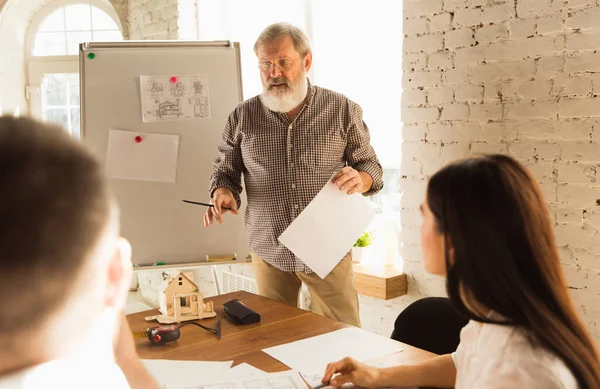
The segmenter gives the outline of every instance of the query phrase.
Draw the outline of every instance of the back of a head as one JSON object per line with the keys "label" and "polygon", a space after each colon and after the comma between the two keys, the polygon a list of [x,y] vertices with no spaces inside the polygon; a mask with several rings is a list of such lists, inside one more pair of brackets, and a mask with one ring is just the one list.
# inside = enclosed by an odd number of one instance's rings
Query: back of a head
{"label": "back of a head", "polygon": [[88,263],[89,255],[95,248],[109,220],[111,205],[100,164],[84,147],[72,139],[60,128],[25,118],[0,117],[0,260],[2,268],[0,275],[0,312],[0,344],[4,344],[18,330],[36,331],[46,324],[54,312],[65,304],[73,292],[77,281]]}
{"label": "back of a head", "polygon": [[263,30],[257,39],[254,46],[254,52],[257,53],[258,47],[267,44],[277,41],[277,40],[286,36],[290,36],[297,52],[303,57],[312,51],[310,39],[308,37],[301,29],[288,23],[282,22],[279,23],[271,24]]}
{"label": "back of a head", "polygon": [[427,202],[441,233],[453,250],[452,262],[446,252],[448,295],[457,309],[470,318],[482,322],[497,322],[486,316],[486,312],[478,310],[478,306],[493,310],[504,317],[505,323],[525,328],[533,335],[533,341],[551,350],[564,360],[582,387],[600,387],[600,364],[592,341],[574,310],[561,269],[551,223],[545,202],[536,181],[523,165],[506,155],[485,155],[457,161],[443,168],[431,177],[427,190]]}

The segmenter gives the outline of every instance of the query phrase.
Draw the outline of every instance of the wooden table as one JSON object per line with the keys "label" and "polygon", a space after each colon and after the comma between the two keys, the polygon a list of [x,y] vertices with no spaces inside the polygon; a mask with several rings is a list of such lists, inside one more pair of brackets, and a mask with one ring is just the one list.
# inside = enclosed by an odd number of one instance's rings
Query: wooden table
{"label": "wooden table", "polygon": [[[218,313],[216,318],[201,320],[202,325],[214,328],[217,319],[221,319],[222,329],[222,337],[218,341],[214,335],[196,326],[189,325],[181,328],[181,338],[175,342],[160,346],[151,344],[147,339],[136,339],[136,345],[140,358],[147,359],[192,360],[207,361],[226,361],[233,360],[235,365],[245,362],[267,372],[275,372],[289,370],[287,366],[262,351],[262,349],[330,332],[350,326],[310,312],[246,292],[242,291],[213,297],[209,299],[214,302],[215,309]],[[261,323],[241,326],[233,323],[223,312],[223,303],[232,299],[238,299],[261,315]],[[397,363],[413,363],[434,357],[435,354],[404,344],[404,351],[375,360]],[[142,331],[159,324],[155,322],[145,322],[144,317],[157,314],[158,310],[151,310],[126,316],[133,332]]]}

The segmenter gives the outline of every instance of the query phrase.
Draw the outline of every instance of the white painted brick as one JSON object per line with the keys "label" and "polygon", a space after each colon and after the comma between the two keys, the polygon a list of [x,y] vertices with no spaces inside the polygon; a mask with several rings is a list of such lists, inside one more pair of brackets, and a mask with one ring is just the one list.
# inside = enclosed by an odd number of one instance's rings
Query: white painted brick
{"label": "white painted brick", "polygon": [[443,7],[445,11],[453,11],[457,9],[463,8],[468,5],[467,4],[467,0],[444,0],[444,2]]}
{"label": "white painted brick", "polygon": [[441,82],[442,73],[438,71],[428,71],[426,72],[405,72],[403,75],[403,88],[408,89],[422,87],[438,86]]}
{"label": "white painted brick", "polygon": [[424,52],[429,53],[437,51],[443,49],[444,42],[442,34],[433,34],[431,35],[426,35],[418,37],[409,37],[404,39],[403,48],[404,51],[409,53],[414,52]]}
{"label": "white painted brick", "polygon": [[[569,207],[557,207],[555,210],[556,222],[560,224],[581,225],[583,220],[582,210],[576,209]],[[561,263],[573,264],[574,262],[567,259],[561,261]]]}
{"label": "white painted brick", "polygon": [[403,71],[421,71],[426,69],[427,65],[427,54],[423,53],[403,53]]}
{"label": "white painted brick", "polygon": [[473,36],[473,31],[469,28],[461,28],[456,30],[446,32],[444,41],[445,47],[450,49],[455,48],[462,47],[471,46],[475,44],[475,40]]}
{"label": "white painted brick", "polygon": [[472,143],[471,145],[470,154],[490,154],[499,153],[503,154],[507,153],[507,145],[503,143],[486,142],[484,143]]}
{"label": "white painted brick", "polygon": [[410,18],[404,19],[403,24],[403,34],[422,34],[428,32],[428,22],[426,18],[422,17],[423,18]]}
{"label": "white painted brick", "polygon": [[517,127],[513,125],[510,122],[502,120],[504,121],[491,122],[489,121],[481,124],[481,130],[471,135],[473,141],[488,141],[494,143],[498,143],[504,141],[512,141],[516,139]]}
{"label": "white painted brick", "polygon": [[403,141],[407,142],[411,142],[422,141],[425,139],[425,135],[427,128],[427,126],[423,124],[415,124],[411,125],[402,125],[402,137]]}
{"label": "white painted brick", "polygon": [[490,120],[500,120],[503,116],[503,104],[493,104],[475,104],[470,106],[470,119],[473,120],[487,121]]}
{"label": "white painted brick", "polygon": [[[572,254],[575,261],[578,265],[584,268],[589,269],[600,270],[600,256],[591,252],[583,250],[574,250]],[[600,229],[600,227],[595,227]]]}
{"label": "white painted brick", "polygon": [[502,23],[494,24],[480,28],[475,31],[475,40],[480,44],[485,44],[507,39],[508,37],[508,32],[507,21]]}
{"label": "white painted brick", "polygon": [[504,3],[487,6],[483,7],[482,23],[489,23],[505,21],[515,17],[515,12],[514,5],[511,1],[506,3]]}
{"label": "white painted brick", "polygon": [[400,237],[402,241],[406,244],[419,244],[421,241],[420,233],[420,229],[418,227],[414,226],[405,226],[401,229],[401,233]]}
{"label": "white painted brick", "polygon": [[575,33],[567,35],[566,48],[569,50],[591,50],[595,49],[600,48],[600,33]]}
{"label": "white painted brick", "polygon": [[521,99],[516,91],[517,86],[521,84],[513,81],[505,81],[501,83],[486,84],[484,88],[484,101],[489,103],[490,102],[513,102]]}
{"label": "white painted brick", "polygon": [[[597,230],[600,230],[600,213],[598,213],[598,211],[593,212],[595,213],[587,212],[585,214],[584,219],[584,223],[589,226]],[[596,262],[595,266],[590,263],[586,263],[587,267],[589,268],[600,269],[600,256],[596,256]]]}
{"label": "white painted brick", "polygon": [[454,100],[454,89],[450,87],[442,87],[440,88],[431,88],[427,90],[428,94],[428,103],[432,105],[439,105],[449,103]]}
{"label": "white painted brick", "polygon": [[506,113],[507,111],[508,118],[546,118],[548,119],[557,117],[558,107],[557,103],[552,101],[541,101],[543,102],[519,103],[510,103],[505,105]]}
{"label": "white painted brick", "polygon": [[569,184],[573,183],[584,184],[594,184],[596,181],[596,172],[597,168],[595,164],[575,163],[571,163],[567,164],[562,164],[558,165],[558,182],[562,184]]}
{"label": "white painted brick", "polygon": [[439,112],[438,108],[410,108],[402,107],[402,121],[405,123],[422,123],[433,122],[439,119]]}
{"label": "white painted brick", "polygon": [[449,69],[453,67],[451,55],[449,51],[439,51],[441,52],[430,53],[428,60],[427,65],[430,70],[442,70]]}
{"label": "white painted brick", "polygon": [[440,14],[432,16],[430,19],[429,27],[431,32],[440,32],[450,30],[452,21],[452,15],[447,12]]}
{"label": "white painted brick", "polygon": [[404,89],[402,97],[402,102],[403,106],[417,106],[422,105],[426,103],[427,94],[424,90],[414,89]]}
{"label": "white painted brick", "polygon": [[556,143],[549,143],[530,141],[525,141],[521,142],[514,142],[509,145],[509,151],[518,158],[531,161],[532,160],[555,161],[560,158],[561,149],[561,145]]}
{"label": "white painted brick", "polygon": [[518,88],[518,92],[520,96],[524,99],[538,99],[546,97],[549,95],[552,87],[552,83],[548,80],[539,78],[534,80],[526,81],[520,84]]}
{"label": "white painted brick", "polygon": [[463,158],[468,154],[469,150],[469,145],[465,143],[450,143],[444,144],[441,148],[441,153],[440,157],[441,161],[445,164],[458,159]]}
{"label": "white painted brick", "polygon": [[408,159],[403,157],[401,161],[401,171],[404,172],[411,172],[415,174],[421,174],[422,172],[422,163],[413,159]]}
{"label": "white painted brick", "polygon": [[587,8],[591,6],[596,5],[596,1],[594,0],[566,0],[566,6],[568,9]]}
{"label": "white painted brick", "polygon": [[600,98],[581,98],[579,99],[561,99],[559,103],[559,115],[562,117],[569,117],[592,116],[600,116]]}
{"label": "white painted brick", "polygon": [[481,24],[483,12],[481,8],[474,8],[470,9],[460,9],[455,11],[453,22],[456,27],[469,27],[476,26]]}
{"label": "white painted brick", "polygon": [[420,0],[414,1],[408,0],[404,1],[403,16],[407,18],[416,17],[438,13],[442,11],[442,0]]}
{"label": "white painted brick", "polygon": [[470,74],[470,69],[464,68],[458,68],[454,69],[450,69],[444,72],[443,80],[446,84],[451,86],[456,85],[460,85],[469,82]]}
{"label": "white painted brick", "polygon": [[535,36],[535,22],[534,18],[527,18],[525,19],[514,19],[509,22],[509,33],[511,38],[516,39],[522,39]]}
{"label": "white painted brick", "polygon": [[486,0],[469,0],[469,7],[472,8],[479,7],[479,8],[488,4],[488,1]]}
{"label": "white painted brick", "polygon": [[558,129],[558,134],[561,139],[568,140],[591,140],[592,138],[593,126],[595,122],[591,119],[581,119],[577,118],[572,120],[564,121],[559,122]]}
{"label": "white painted brick", "polygon": [[598,22],[600,19],[600,8],[596,7],[597,8],[591,8],[578,11],[569,14],[566,20],[565,24],[567,28],[587,30],[588,29],[596,29],[600,28]]}
{"label": "white painted brick", "polygon": [[592,92],[592,80],[586,76],[581,75],[573,76],[566,75],[562,75],[554,79],[554,89],[559,95],[564,96],[583,96],[587,95]]}
{"label": "white painted brick", "polygon": [[563,31],[563,20],[560,14],[557,15],[552,15],[540,18],[537,21],[537,34],[543,35],[555,33]]}
{"label": "white painted brick", "polygon": [[428,129],[426,137],[427,141],[438,144],[442,142],[448,143],[451,142],[460,142],[464,144],[470,143],[472,136],[481,130],[481,126],[477,124],[477,126],[470,122],[460,123],[445,122],[443,123],[432,123],[428,125]]}
{"label": "white painted brick", "polygon": [[517,15],[519,18],[536,16],[543,15],[551,12],[551,0],[518,0],[516,4]]}
{"label": "white painted brick", "polygon": [[582,52],[566,58],[566,71],[570,73],[577,72],[581,72],[600,71],[600,52]]}
{"label": "white painted brick", "polygon": [[565,58],[558,56],[545,56],[540,58],[537,62],[537,67],[536,76],[543,78],[551,78],[557,75],[562,74],[565,66]]}
{"label": "white painted brick", "polygon": [[528,59],[527,60],[493,63],[489,63],[476,66],[471,69],[471,79],[473,83],[481,83],[496,82],[502,80],[508,80],[522,78],[527,78],[533,75],[535,67],[535,61]]}
{"label": "white painted brick", "polygon": [[484,56],[482,47],[477,46],[475,47],[469,47],[457,49],[455,51],[455,67],[469,67],[475,65],[480,64],[484,62]]}
{"label": "white painted brick", "polygon": [[600,143],[581,142],[573,141],[574,142],[566,141],[562,141],[562,160],[565,161],[592,162],[598,161],[598,157],[600,154]]}
{"label": "white painted brick", "polygon": [[442,107],[441,120],[468,120],[469,116],[469,107],[467,104],[456,103],[452,104],[446,105]]}
{"label": "white painted brick", "polygon": [[527,119],[522,122],[517,131],[517,135],[520,140],[544,140],[553,138],[556,136],[557,128],[557,124],[555,121],[545,120],[535,120]]}
{"label": "white painted brick", "polygon": [[567,185],[560,185],[558,188],[558,201],[571,207],[577,207],[584,208],[589,207],[591,208],[596,207],[596,200],[600,198],[600,187],[595,187],[591,185],[586,185],[580,184],[570,183]]}
{"label": "white painted brick", "polygon": [[458,102],[481,102],[483,99],[483,86],[479,85],[474,85],[466,84],[456,89],[455,94],[455,100]]}
{"label": "white painted brick", "polygon": [[592,84],[593,88],[592,91],[594,95],[600,95],[600,74],[592,74],[591,76]]}
{"label": "white painted brick", "polygon": [[547,55],[560,50],[563,43],[562,37],[546,36],[535,36],[537,37],[527,38],[515,41],[511,41],[499,43],[494,43],[487,47],[484,53],[486,61],[504,61],[537,56]]}

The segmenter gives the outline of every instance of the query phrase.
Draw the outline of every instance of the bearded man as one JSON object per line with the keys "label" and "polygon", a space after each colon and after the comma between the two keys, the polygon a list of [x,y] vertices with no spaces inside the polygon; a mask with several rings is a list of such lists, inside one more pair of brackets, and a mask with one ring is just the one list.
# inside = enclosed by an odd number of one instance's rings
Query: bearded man
{"label": "bearded man", "polygon": [[328,276],[322,279],[288,249],[277,240],[280,235],[302,211],[329,180],[348,194],[361,193],[366,196],[377,193],[383,186],[381,165],[370,143],[369,131],[362,119],[362,110],[358,105],[341,94],[311,84],[306,76],[312,64],[312,52],[309,39],[303,31],[287,23],[277,23],[266,28],[259,36],[254,47],[258,60],[264,93],[240,103],[228,118],[210,179],[209,192],[214,207],[209,207],[204,216],[204,223],[208,228],[215,220],[222,224],[222,215],[229,211],[236,215],[240,206],[241,178],[243,173],[248,202],[245,212],[245,221],[252,257],[253,267],[260,295],[297,307],[299,292],[303,282],[312,296],[312,309],[317,313],[354,326],[360,326],[357,291],[355,286],[350,253],[346,254]]}

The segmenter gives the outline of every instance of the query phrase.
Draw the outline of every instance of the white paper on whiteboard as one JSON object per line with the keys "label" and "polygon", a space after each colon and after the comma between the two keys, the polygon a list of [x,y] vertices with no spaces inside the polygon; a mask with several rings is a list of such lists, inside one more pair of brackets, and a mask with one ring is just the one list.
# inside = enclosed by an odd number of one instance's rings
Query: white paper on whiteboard
{"label": "white paper on whiteboard", "polygon": [[351,248],[362,233],[366,230],[375,214],[373,208],[361,194],[357,193],[349,195],[329,181],[310,203],[277,239],[289,249],[318,275],[324,279]]}
{"label": "white paper on whiteboard", "polygon": [[110,129],[109,133],[106,160],[106,174],[110,178],[176,183],[176,177],[179,137],[175,135],[136,132]]}

